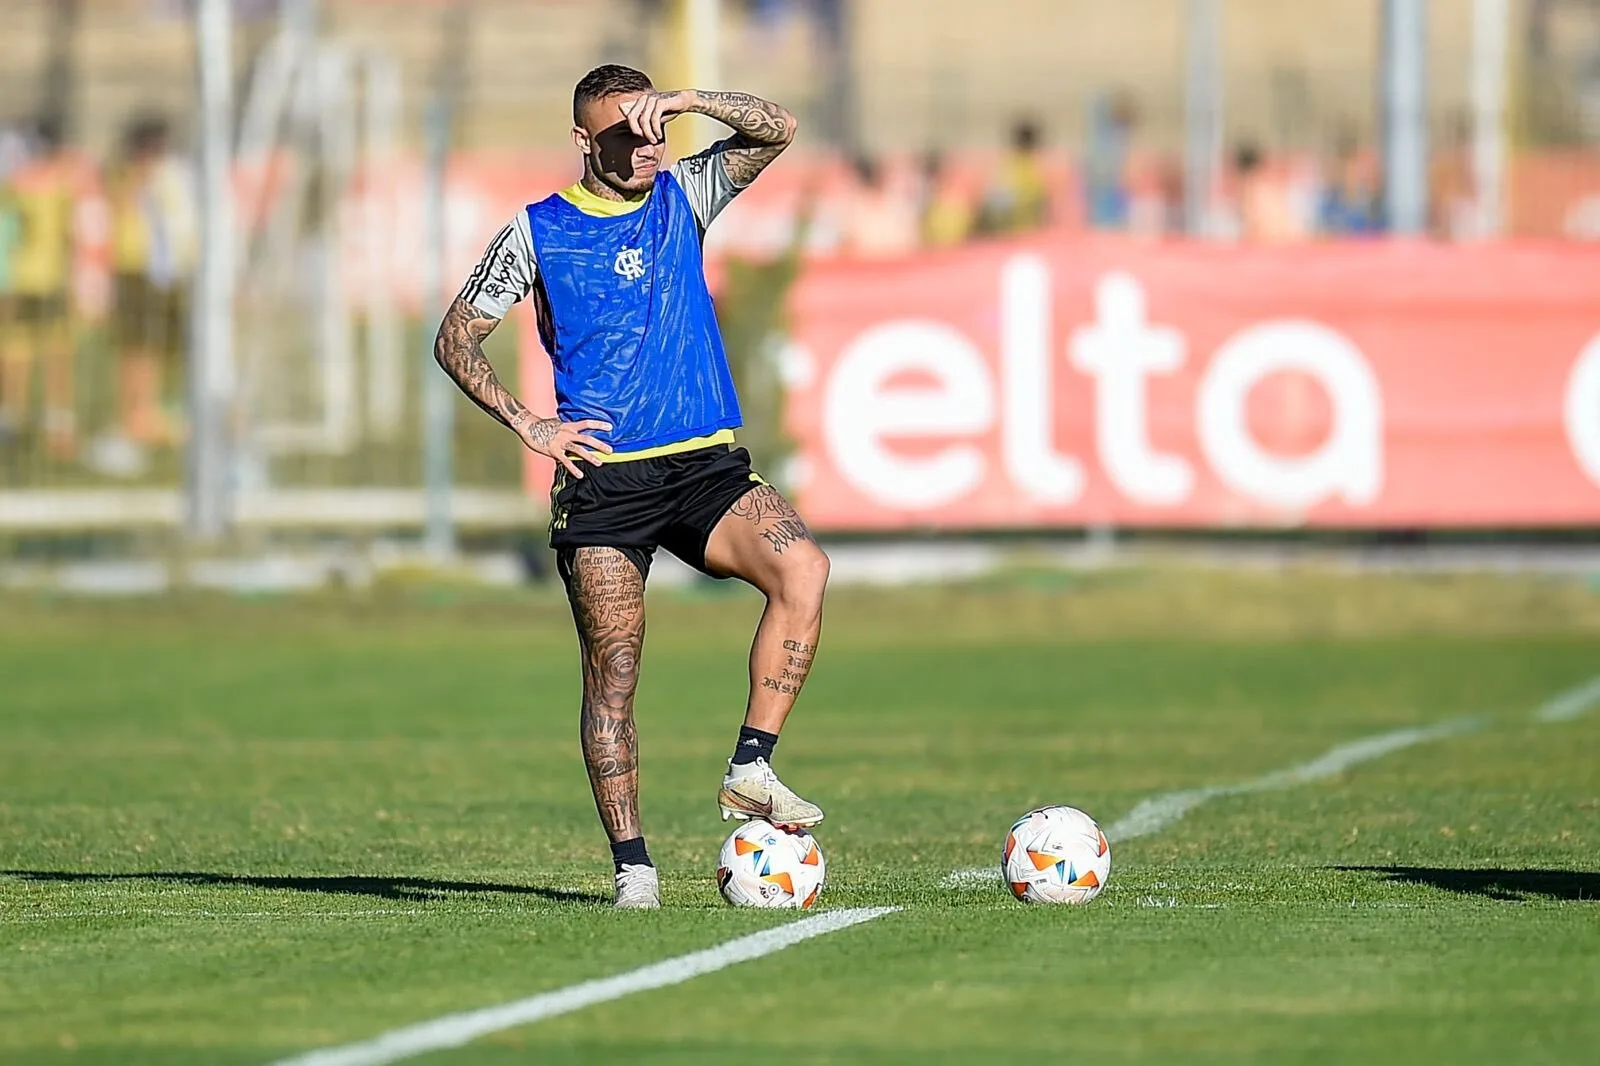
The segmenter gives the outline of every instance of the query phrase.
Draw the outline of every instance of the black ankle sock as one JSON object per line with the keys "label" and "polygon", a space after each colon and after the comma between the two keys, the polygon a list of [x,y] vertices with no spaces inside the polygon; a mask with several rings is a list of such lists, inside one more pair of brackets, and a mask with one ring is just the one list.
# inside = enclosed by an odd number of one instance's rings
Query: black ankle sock
{"label": "black ankle sock", "polygon": [[648,854],[644,838],[640,836],[610,844],[616,871],[620,874],[623,864],[632,865],[653,866]]}
{"label": "black ankle sock", "polygon": [[779,739],[778,735],[747,726],[742,726],[739,733],[739,738],[730,761],[733,765],[741,765],[753,762],[759,758],[771,762],[774,748]]}

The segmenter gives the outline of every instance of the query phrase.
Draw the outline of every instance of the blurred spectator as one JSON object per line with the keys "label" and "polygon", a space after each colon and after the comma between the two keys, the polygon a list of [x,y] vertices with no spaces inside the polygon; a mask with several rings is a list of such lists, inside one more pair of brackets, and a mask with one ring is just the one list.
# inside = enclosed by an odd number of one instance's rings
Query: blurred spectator
{"label": "blurred spectator", "polygon": [[1282,243],[1306,236],[1306,228],[1297,216],[1288,184],[1281,174],[1276,174],[1268,167],[1261,149],[1251,141],[1239,144],[1235,154],[1234,178],[1240,238],[1251,243]]}
{"label": "blurred spectator", "polygon": [[198,216],[191,174],[170,147],[168,122],[158,115],[136,118],[125,130],[122,154],[108,182],[112,229],[113,307],[112,329],[119,356],[119,396],[122,432],[134,443],[171,444],[178,438],[176,420],[163,409],[164,389],[175,387],[186,338],[188,292],[198,256]]}
{"label": "blurred spectator", "polygon": [[1129,156],[1126,184],[1127,194],[1126,228],[1131,233],[1148,237],[1157,237],[1172,232],[1182,232],[1183,178],[1181,163],[1174,157],[1150,153],[1134,153]]}
{"label": "blurred spectator", "polygon": [[[0,359],[5,358],[3,351],[8,344],[15,316],[13,277],[14,258],[21,239],[21,221],[14,198],[10,194],[10,177],[26,159],[27,149],[24,136],[12,127],[0,127],[0,331]],[[0,406],[0,446],[9,443],[16,428],[11,423],[9,413]],[[0,378],[0,402],[4,402],[3,378]]]}
{"label": "blurred spectator", "polygon": [[1469,115],[1459,114],[1451,121],[1444,144],[1436,154],[1430,169],[1430,187],[1429,196],[1430,230],[1437,237],[1454,240],[1471,239],[1480,235],[1484,229],[1481,219],[1473,167],[1473,121]]}
{"label": "blurred spectator", "polygon": [[962,186],[939,151],[931,151],[923,159],[922,240],[930,248],[944,248],[958,245],[971,238],[976,214],[970,191]]}
{"label": "blurred spectator", "polygon": [[1120,92],[1113,96],[1097,95],[1090,104],[1089,138],[1085,158],[1085,184],[1090,227],[1098,229],[1124,229],[1129,225],[1131,206],[1129,180],[1134,141],[1140,120],[1139,107],[1128,94]]}
{"label": "blurred spectator", "polygon": [[64,146],[60,120],[48,116],[37,123],[31,155],[8,174],[3,199],[16,227],[7,269],[9,293],[0,351],[0,430],[6,437],[21,433],[30,423],[34,366],[40,367],[44,385],[42,429],[50,451],[59,456],[71,455],[77,446],[73,398],[74,359],[70,293],[73,274],[74,220],[78,202],[85,191],[84,168]]}
{"label": "blurred spectator", "polygon": [[1001,162],[996,179],[986,195],[978,227],[985,234],[1014,235],[1042,228],[1048,220],[1050,203],[1048,178],[1040,155],[1041,135],[1039,128],[1031,119],[1017,121],[1011,132],[1009,152]]}
{"label": "blurred spectator", "polygon": [[867,156],[859,156],[853,162],[856,184],[850,195],[844,234],[846,252],[858,258],[875,259],[899,257],[915,252],[920,242],[916,200],[907,190],[895,188],[877,161]]}
{"label": "blurred spectator", "polygon": [[1346,133],[1339,137],[1331,173],[1326,180],[1319,206],[1319,228],[1323,233],[1342,236],[1379,234],[1385,230],[1383,211],[1381,171],[1374,154],[1362,151],[1354,134]]}

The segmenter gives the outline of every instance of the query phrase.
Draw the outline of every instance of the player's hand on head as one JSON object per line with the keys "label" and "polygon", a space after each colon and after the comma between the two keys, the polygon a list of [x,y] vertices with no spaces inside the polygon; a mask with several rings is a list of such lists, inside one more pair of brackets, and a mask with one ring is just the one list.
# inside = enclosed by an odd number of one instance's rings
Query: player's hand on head
{"label": "player's hand on head", "polygon": [[522,434],[526,446],[537,453],[550,457],[576,478],[581,479],[584,475],[576,460],[581,460],[597,466],[603,462],[602,456],[614,451],[609,444],[593,436],[593,432],[606,432],[614,428],[607,422],[588,418],[567,424],[553,417],[533,421],[526,426]]}
{"label": "player's hand on head", "polygon": [[662,143],[665,136],[664,127],[667,122],[688,110],[691,103],[690,94],[684,91],[658,92],[650,91],[620,106],[633,133],[652,144]]}

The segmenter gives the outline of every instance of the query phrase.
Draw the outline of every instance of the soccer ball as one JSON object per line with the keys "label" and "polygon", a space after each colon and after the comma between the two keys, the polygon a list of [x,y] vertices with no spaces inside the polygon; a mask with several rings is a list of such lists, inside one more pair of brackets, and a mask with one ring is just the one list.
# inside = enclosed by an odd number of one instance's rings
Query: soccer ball
{"label": "soccer ball", "polygon": [[719,857],[717,880],[720,891],[728,902],[737,906],[765,908],[810,908],[816,902],[825,881],[825,860],[814,838],[803,830],[778,828],[763,820],[753,819],[744,823],[725,841]]}
{"label": "soccer ball", "polygon": [[1001,874],[1017,899],[1027,902],[1079,904],[1090,902],[1102,891],[1110,875],[1111,853],[1109,842],[1097,823],[1085,813],[1072,807],[1054,806],[1033,810],[1017,820],[1007,833],[1001,859]]}

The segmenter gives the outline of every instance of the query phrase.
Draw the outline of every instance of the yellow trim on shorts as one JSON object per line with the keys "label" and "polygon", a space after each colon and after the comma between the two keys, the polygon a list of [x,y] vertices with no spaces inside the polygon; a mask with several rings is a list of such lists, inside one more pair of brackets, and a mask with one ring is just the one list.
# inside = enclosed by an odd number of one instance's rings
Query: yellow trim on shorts
{"label": "yellow trim on shorts", "polygon": [[718,445],[732,445],[735,441],[735,435],[732,429],[724,429],[710,435],[696,437],[663,445],[632,451],[615,452],[601,456],[605,463],[627,462],[673,455]]}

